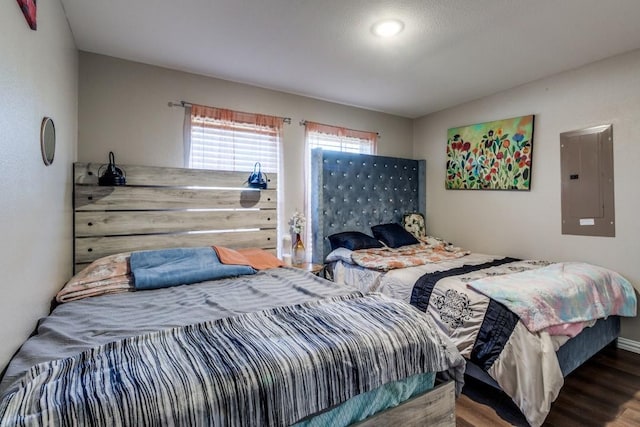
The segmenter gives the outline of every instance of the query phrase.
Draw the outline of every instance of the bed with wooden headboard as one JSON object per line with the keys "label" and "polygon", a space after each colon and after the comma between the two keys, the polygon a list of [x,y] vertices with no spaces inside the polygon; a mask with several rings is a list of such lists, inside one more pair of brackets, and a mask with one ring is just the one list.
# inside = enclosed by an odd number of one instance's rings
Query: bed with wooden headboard
{"label": "bed with wooden headboard", "polygon": [[[401,222],[403,214],[416,211],[424,213],[427,196],[424,184],[425,161],[333,152],[317,150],[312,155],[312,224],[315,262],[324,262],[331,249],[327,236],[347,231],[359,231],[368,235],[372,234],[371,226],[392,222]],[[471,254],[444,262],[428,263],[422,266],[385,271],[366,268],[353,262],[344,252],[347,247],[343,247],[340,254],[332,251],[328,270],[332,272],[334,280],[343,281],[364,290],[373,290],[410,302],[423,311],[428,309],[437,313],[439,309],[431,307],[437,298],[431,296],[438,285],[438,277],[444,278],[446,274],[468,274],[477,265],[493,261],[502,262],[498,257],[480,254]],[[560,374],[566,376],[598,351],[616,339],[620,331],[620,318],[612,315],[605,319],[601,319],[561,346],[557,352]],[[485,371],[492,365],[486,363],[482,369],[474,360],[467,363],[467,373],[499,389],[499,383]],[[464,297],[452,301],[451,311],[447,312],[446,298],[438,299],[443,306],[444,314],[462,312]],[[541,412],[531,415],[531,420],[544,420],[544,406],[551,402],[527,404],[525,395],[522,407],[534,407]],[[429,291],[424,294],[416,293],[417,280],[430,280]],[[462,285],[453,294],[475,293]],[[441,320],[439,314],[433,314],[439,324],[447,325],[447,319]],[[533,270],[539,265],[537,261],[530,261]],[[522,267],[515,265],[504,269],[517,269]],[[515,383],[507,378],[502,384]],[[462,347],[471,348],[466,341]],[[473,322],[484,323],[471,318]]]}
{"label": "bed with wooden headboard", "polygon": [[75,163],[74,168],[74,264],[75,272],[96,259],[119,252],[176,247],[209,246],[215,244],[237,248],[256,247],[275,252],[277,248],[277,174],[268,174],[268,189],[262,190],[245,187],[248,173],[145,166],[120,166],[126,173],[127,186],[98,186],[98,172],[101,165],[96,163]]}
{"label": "bed with wooden headboard", "polygon": [[[186,366],[208,366],[206,355],[219,354],[222,358],[210,363],[217,367],[245,359],[242,345],[250,347],[245,354],[258,354],[261,361],[282,354],[291,355],[274,364],[268,374],[257,371],[244,376],[243,384],[265,379],[266,383],[249,391],[228,393],[237,405],[257,404],[229,412],[252,418],[258,408],[277,408],[293,406],[291,395],[271,398],[291,388],[285,386],[269,389],[277,382],[276,373],[292,364],[294,372],[309,372],[306,377],[314,377],[317,371],[326,379],[333,359],[325,355],[311,364],[298,362],[294,353],[307,322],[296,310],[314,310],[313,303],[330,305],[339,300],[364,297],[343,286],[332,283],[295,268],[273,268],[242,276],[142,291],[131,288],[119,293],[88,297],[59,305],[40,324],[36,335],[28,340],[11,363],[0,385],[0,425],[3,421],[4,401],[21,403],[11,408],[12,414],[24,408],[42,411],[42,406],[24,404],[18,379],[30,373],[29,367],[38,364],[53,375],[65,375],[58,368],[58,359],[67,365],[63,372],[73,371],[73,366],[86,366],[85,358],[104,353],[103,358],[88,365],[110,372],[97,371],[92,379],[106,388],[115,384],[115,396],[126,390],[124,401],[102,405],[98,401],[85,402],[85,385],[78,389],[55,386],[52,392],[64,394],[60,406],[44,406],[50,423],[60,413],[87,421],[118,419],[131,423],[168,418],[178,423],[190,424],[216,406],[200,399],[211,394],[195,392],[202,378],[217,378],[213,366],[199,380],[179,374],[168,381],[145,383],[143,400],[126,384],[130,375],[141,375],[158,365],[162,373],[150,377],[162,378],[165,371],[177,366],[177,372],[186,372]],[[206,248],[214,245],[237,249],[258,247],[275,254],[277,249],[277,176],[270,173],[267,190],[245,188],[247,173],[126,165],[118,166],[127,173],[125,186],[98,186],[99,163],[76,163],[74,167],[74,267],[76,271],[89,266],[75,277],[84,278],[87,270],[110,275],[95,282],[103,285],[111,280],[134,282],[128,263],[129,252],[176,248]],[[412,398],[397,406],[367,418],[361,425],[385,425],[405,423],[454,426],[456,383],[448,380],[427,391],[416,388]],[[439,358],[442,368],[426,373],[422,367],[416,385],[423,388],[427,375],[433,380],[436,371],[451,369],[460,390],[463,360],[455,349],[438,347],[427,352]],[[402,343],[424,351],[439,340],[423,319],[417,318],[414,324],[432,344]],[[138,361],[137,369],[127,368],[138,342],[154,362]],[[305,385],[305,399],[297,399],[296,410],[314,408],[323,397],[304,401],[315,389]],[[342,378],[335,378],[332,392],[318,394],[333,399],[352,387],[342,387]],[[126,349],[115,366],[110,366],[111,352],[120,348],[120,343],[126,343]],[[226,334],[243,329],[247,325],[252,326],[223,344],[213,344]],[[280,424],[276,415],[266,411],[267,424]],[[302,356],[315,354],[313,346],[300,346]],[[341,306],[338,324],[349,319],[343,315],[351,309]],[[147,350],[156,336],[162,336],[155,351]],[[362,329],[365,334],[377,334],[368,321]],[[165,397],[149,407],[147,396]],[[229,383],[216,383],[214,389],[227,390]],[[385,349],[381,346],[369,350],[373,357]],[[105,256],[120,267],[101,264]],[[355,363],[348,362],[347,377],[355,368]],[[433,356],[411,357],[421,363]],[[82,375],[94,375],[93,370],[79,369]],[[270,320],[280,315],[287,317],[287,322]],[[204,423],[226,414],[213,413]],[[385,377],[391,374],[391,369],[379,367]],[[321,329],[324,338],[329,339],[329,329]],[[181,345],[165,343],[184,338]],[[241,343],[255,334],[259,335],[256,340]],[[361,359],[367,350],[363,347],[357,353]],[[415,311],[408,307],[403,309],[412,317]],[[409,323],[397,329],[402,335]],[[215,326],[217,334],[204,333]],[[414,361],[394,364],[408,367]],[[261,354],[258,347],[272,346]],[[83,402],[78,409],[72,406],[75,401]],[[235,372],[236,366],[219,369]],[[324,413],[327,406],[313,410]],[[191,334],[204,334],[196,340]],[[295,333],[288,330],[295,322]],[[46,383],[33,390],[49,387]],[[85,384],[74,378],[73,384]]]}

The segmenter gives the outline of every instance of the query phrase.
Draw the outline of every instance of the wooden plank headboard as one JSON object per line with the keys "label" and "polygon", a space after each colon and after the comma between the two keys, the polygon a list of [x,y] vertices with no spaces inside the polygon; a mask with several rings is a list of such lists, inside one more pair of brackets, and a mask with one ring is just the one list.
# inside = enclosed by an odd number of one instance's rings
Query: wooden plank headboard
{"label": "wooden plank headboard", "polygon": [[426,161],[381,156],[347,153],[317,149],[312,151],[311,168],[311,188],[311,219],[313,246],[313,262],[322,263],[330,250],[330,244],[326,236],[345,231],[359,231],[371,235],[371,226],[384,223],[401,222],[403,215],[409,212],[418,212],[425,213],[426,205]]}
{"label": "wooden plank headboard", "polygon": [[98,171],[101,165],[96,163],[74,163],[74,271],[78,271],[89,263],[101,257],[121,252],[176,247],[210,246],[215,244],[236,248],[257,247],[276,252],[277,246],[277,174],[269,174],[267,191],[243,187],[250,172],[237,172],[158,167],[119,165],[126,173],[127,186],[98,186]]}

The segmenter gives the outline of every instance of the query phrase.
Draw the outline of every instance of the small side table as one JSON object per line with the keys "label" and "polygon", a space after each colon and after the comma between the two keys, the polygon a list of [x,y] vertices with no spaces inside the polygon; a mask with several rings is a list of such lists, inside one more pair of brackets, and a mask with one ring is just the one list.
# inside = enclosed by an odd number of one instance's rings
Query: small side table
{"label": "small side table", "polygon": [[309,263],[302,263],[300,264],[293,264],[292,267],[301,269],[308,272],[320,277],[323,277],[324,267],[325,266],[321,264]]}

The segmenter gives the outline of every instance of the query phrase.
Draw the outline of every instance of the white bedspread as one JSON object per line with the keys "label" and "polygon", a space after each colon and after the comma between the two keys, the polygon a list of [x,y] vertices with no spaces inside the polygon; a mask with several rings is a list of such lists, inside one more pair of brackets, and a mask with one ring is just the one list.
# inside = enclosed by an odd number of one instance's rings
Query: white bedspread
{"label": "white bedspread", "polygon": [[[561,335],[550,335],[549,329],[531,333],[522,322],[517,322],[510,338],[499,357],[493,363],[487,372],[514,401],[533,426],[542,424],[563,383],[563,376],[555,353],[570,337],[562,335],[563,327],[556,327],[552,333]],[[455,295],[469,298],[464,304],[472,315],[454,327],[444,322],[440,316],[448,313],[430,302],[428,312],[451,339],[465,357],[470,358],[485,311],[489,303],[488,297],[469,288],[466,284],[488,277],[528,270],[533,270],[548,266],[548,262],[522,261],[440,280],[434,289],[432,299],[447,300],[447,291],[452,290]],[[364,292],[376,291],[404,301],[410,301],[416,281],[426,274],[440,272],[470,265],[479,265],[502,257],[472,253],[461,258],[407,268],[397,269],[382,273],[349,264],[347,254],[341,253],[334,266],[339,273],[337,278],[344,283],[354,285]],[[452,305],[443,309],[456,311],[462,306],[454,301],[449,301]],[[577,325],[581,328],[592,325],[595,321],[588,321]]]}

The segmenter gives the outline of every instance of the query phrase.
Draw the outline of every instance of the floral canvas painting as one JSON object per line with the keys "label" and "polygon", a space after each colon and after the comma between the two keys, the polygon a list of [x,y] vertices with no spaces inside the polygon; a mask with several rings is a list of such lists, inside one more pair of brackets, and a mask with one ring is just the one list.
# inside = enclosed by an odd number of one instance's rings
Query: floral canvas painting
{"label": "floral canvas painting", "polygon": [[448,129],[446,176],[445,185],[447,189],[529,190],[531,181],[532,152],[534,115],[524,116],[472,125]]}

